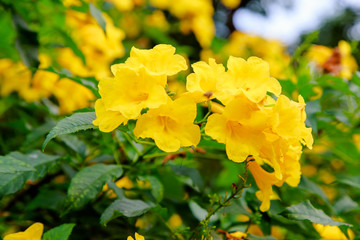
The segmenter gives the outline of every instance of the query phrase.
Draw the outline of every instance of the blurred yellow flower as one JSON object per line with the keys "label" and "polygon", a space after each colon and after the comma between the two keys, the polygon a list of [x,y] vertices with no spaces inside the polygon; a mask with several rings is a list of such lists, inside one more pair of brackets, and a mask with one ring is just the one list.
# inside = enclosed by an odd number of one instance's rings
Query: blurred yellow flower
{"label": "blurred yellow flower", "polygon": [[185,97],[181,97],[173,101],[170,101],[166,104],[160,106],[159,108],[151,109],[146,113],[140,116],[136,124],[134,131],[135,137],[148,138],[152,138],[160,149],[166,152],[174,152],[183,146],[196,146],[200,140],[200,130],[199,126],[193,124],[197,113],[196,104],[189,98]]}
{"label": "blurred yellow flower", "polygon": [[168,22],[167,21],[164,13],[160,10],[156,10],[150,15],[146,16],[146,20],[145,21],[147,25],[158,28],[164,31],[167,31],[169,28],[170,27]]}
{"label": "blurred yellow flower", "polygon": [[221,0],[222,3],[227,7],[233,9],[239,6],[241,2],[241,0]]}
{"label": "blurred yellow flower", "polygon": [[25,95],[29,88],[30,83],[31,79],[31,71],[21,62],[14,63],[11,59],[0,59],[0,92],[1,96],[8,96],[13,92],[17,92],[21,95],[23,94]]}
{"label": "blurred yellow flower", "polygon": [[337,47],[333,49],[328,47],[319,45],[315,45],[311,46],[305,56],[309,59],[309,61],[315,62],[318,68],[322,69],[326,72],[328,72],[346,79],[351,79],[352,75],[358,68],[355,58],[351,54],[351,47],[347,41],[340,40]]}
{"label": "blurred yellow flower", "polygon": [[95,97],[91,91],[86,87],[67,78],[63,78],[56,82],[53,93],[57,99],[59,103],[59,113],[61,114],[70,113],[78,109],[88,107],[90,106],[90,101],[95,99]]}
{"label": "blurred yellow flower", "polygon": [[182,220],[180,216],[181,215],[175,214],[174,214],[169,218],[168,222],[170,227],[175,228],[176,228],[182,225]]}
{"label": "blurred yellow flower", "polygon": [[[102,29],[91,15],[73,10],[68,10],[66,16],[66,23],[72,30],[72,36],[79,48],[85,56],[87,72],[92,76],[94,76],[98,79],[105,77],[109,77],[111,74],[109,70],[109,66],[116,58],[120,58],[125,54],[125,50],[122,44],[122,41],[125,37],[124,31],[114,26],[112,19],[108,15],[102,14],[106,22],[106,26],[105,33]],[[82,66],[78,62],[76,66]]]}
{"label": "blurred yellow flower", "polygon": [[[139,234],[135,232],[135,240],[145,240],[145,238],[141,235],[139,235]],[[130,236],[128,236],[127,240],[134,240],[134,238]]]}
{"label": "blurred yellow flower", "polygon": [[4,240],[41,240],[41,239],[43,232],[44,227],[42,223],[38,223],[38,222],[33,224],[23,232],[20,232],[7,235],[4,238]]}
{"label": "blurred yellow flower", "polygon": [[230,236],[235,237],[237,239],[245,239],[247,235],[248,234],[240,231],[237,231],[235,232],[230,233]]}
{"label": "blurred yellow flower", "polygon": [[[348,239],[342,231],[341,231],[339,227],[336,226],[324,225],[313,223],[313,225],[316,230],[320,235],[322,240],[348,240]],[[354,238],[354,234],[349,228],[348,230],[348,234],[350,238],[349,239],[351,240]]]}

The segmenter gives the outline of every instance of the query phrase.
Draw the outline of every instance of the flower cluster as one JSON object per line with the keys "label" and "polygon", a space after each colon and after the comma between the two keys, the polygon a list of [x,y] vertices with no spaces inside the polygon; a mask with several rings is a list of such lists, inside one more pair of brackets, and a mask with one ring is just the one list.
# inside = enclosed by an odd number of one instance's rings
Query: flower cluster
{"label": "flower cluster", "polygon": [[80,50],[84,55],[86,64],[84,64],[80,58],[74,54],[70,48],[62,48],[58,49],[58,60],[61,66],[67,69],[74,74],[78,76],[94,76],[98,79],[105,77],[111,76],[109,69],[110,64],[116,59],[124,56],[125,50],[121,42],[125,37],[124,33],[120,28],[115,27],[111,18],[104,14],[103,16],[106,23],[106,27],[105,31],[101,28],[93,17],[89,14],[80,12],[73,10],[68,10],[66,14],[66,23],[72,30],[72,37]]}
{"label": "flower cluster", "polygon": [[[279,82],[270,75],[268,63],[257,57],[251,57],[247,60],[240,58],[230,57],[227,64],[227,71],[222,64],[217,64],[214,59],[209,59],[208,63],[200,61],[192,65],[194,72],[188,75],[186,87],[188,92],[173,100],[167,94],[165,88],[168,77],[188,68],[182,56],[175,54],[175,48],[169,45],[158,45],[150,50],[141,50],[133,48],[127,62],[111,66],[114,77],[101,80],[99,84],[99,91],[101,98],[96,101],[95,108],[97,119],[93,122],[101,131],[110,132],[121,124],[126,124],[129,119],[137,119],[134,133],[136,137],[147,138],[152,138],[160,149],[167,152],[173,152],[184,146],[196,146],[201,138],[199,126],[193,123],[197,113],[196,103],[205,102],[216,105],[215,99],[221,102],[216,113],[210,115],[204,128],[206,134],[221,143],[225,144],[228,158],[236,162],[242,162],[248,159],[248,167],[252,173],[260,190],[256,196],[263,202],[260,208],[263,212],[269,209],[273,185],[280,186],[285,182],[292,186],[296,186],[299,182],[301,173],[299,161],[302,151],[302,145],[306,145],[311,148],[313,141],[310,128],[306,128],[305,123],[306,116],[304,99],[299,95],[298,103],[281,94],[281,87]],[[260,165],[268,164],[274,172],[267,172]],[[273,94],[277,99],[272,98],[269,93]],[[149,109],[144,113],[143,109]]]}
{"label": "flower cluster", "polygon": [[343,40],[338,42],[338,46],[333,49],[325,46],[319,45],[312,45],[306,54],[307,59],[311,62],[315,63],[316,67],[326,73],[330,73],[343,78],[347,79],[351,79],[352,75],[358,68],[355,58],[351,54],[351,48],[350,44]]}
{"label": "flower cluster", "polygon": [[[55,73],[43,70],[38,70],[32,75],[31,71],[21,62],[14,63],[11,59],[0,59],[0,96],[7,96],[13,92],[17,92],[22,98],[29,102],[40,100],[42,98],[47,98],[52,95],[55,96],[59,103],[59,114],[69,113],[80,108],[88,107],[90,105],[89,101],[94,99],[95,97],[89,89],[67,78],[61,78]],[[49,56],[44,54],[39,55],[40,64],[39,68],[47,68],[52,65]]]}
{"label": "flower cluster", "polygon": [[[195,35],[198,41],[203,48],[209,47],[215,34],[215,25],[212,18],[214,11],[211,0],[199,0],[195,1],[189,0],[180,0],[175,2],[168,0],[150,0],[150,3],[154,6],[160,9],[168,10],[171,14],[180,19],[180,30],[186,34],[192,31]],[[237,3],[228,3],[233,5]]]}
{"label": "flower cluster", "polygon": [[[164,151],[169,152],[177,151],[180,147],[185,146],[197,145],[200,140],[200,130],[199,126],[193,124],[196,114],[196,104],[191,98],[186,96],[173,100],[168,96],[165,87],[167,83],[167,77],[174,75],[183,70],[187,69],[187,65],[185,60],[181,55],[175,54],[175,48],[169,45],[158,45],[150,50],[140,50],[133,47],[131,51],[130,56],[125,63],[113,65],[111,69],[115,77],[103,79],[99,82],[99,91],[101,98],[96,101],[95,108],[97,119],[93,122],[101,131],[108,132],[112,131],[122,123],[126,124],[129,119],[137,119],[137,123],[134,131],[135,136],[145,138],[153,138],[158,147]],[[146,113],[141,114],[143,109],[149,109]]]}

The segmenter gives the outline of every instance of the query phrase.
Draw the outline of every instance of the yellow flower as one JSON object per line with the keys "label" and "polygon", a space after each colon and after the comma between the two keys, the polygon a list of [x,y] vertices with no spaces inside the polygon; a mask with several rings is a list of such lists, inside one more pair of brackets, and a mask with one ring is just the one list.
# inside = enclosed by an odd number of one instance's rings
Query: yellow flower
{"label": "yellow flower", "polygon": [[222,3],[227,7],[233,9],[240,5],[241,1],[242,0],[221,0]]}
{"label": "yellow flower", "polygon": [[125,37],[124,31],[114,26],[112,19],[108,15],[102,14],[106,22],[106,26],[105,33],[102,29],[91,15],[71,10],[67,11],[66,20],[67,25],[72,29],[72,36],[73,38],[84,55],[86,60],[86,67],[92,76],[94,76],[98,79],[105,77],[110,76],[109,65],[117,58],[121,57],[125,54],[125,50],[122,44],[122,41]]}
{"label": "yellow flower", "polygon": [[106,110],[105,106],[102,99],[98,99],[95,103],[95,110],[97,118],[93,121],[94,125],[99,127],[100,131],[105,132],[111,132],[123,123],[126,124],[128,120],[119,112],[117,111]]}
{"label": "yellow flower", "polygon": [[106,1],[111,3],[114,4],[115,7],[120,11],[131,11],[134,7],[134,1],[132,0],[106,0]]}
{"label": "yellow flower", "polygon": [[43,228],[44,228],[42,223],[37,223],[39,222],[32,224],[30,227],[23,232],[16,233],[7,235],[4,237],[4,240],[41,240],[41,239],[43,232]]}
{"label": "yellow flower", "polygon": [[[40,70],[39,70],[35,72],[31,81],[31,85],[27,91],[25,91],[21,92],[21,96],[27,101],[29,102],[33,101],[38,100],[43,97],[48,97],[51,95],[54,88],[56,82],[58,81],[59,77],[58,75],[52,72]],[[49,56],[45,54],[39,54],[39,58],[40,62],[39,68],[47,68],[51,66],[51,60]]]}
{"label": "yellow flower", "polygon": [[351,46],[346,41],[340,40],[337,47],[333,49],[325,46],[317,45],[313,45],[308,51],[306,55],[310,62],[314,62],[317,66],[319,68],[338,76],[342,77],[346,79],[351,79],[352,75],[358,68],[355,58],[351,54]]}
{"label": "yellow flower", "polygon": [[31,79],[31,71],[21,62],[14,63],[11,59],[0,59],[0,92],[1,96],[7,96],[14,92],[18,92],[21,96],[21,94],[25,94],[27,90],[28,91]]}
{"label": "yellow flower", "polygon": [[199,126],[192,124],[197,114],[196,105],[190,98],[182,97],[174,101],[170,101],[156,109],[151,109],[146,113],[140,116],[134,130],[135,137],[148,138],[153,138],[157,146],[162,150],[166,152],[174,152],[183,146],[196,146],[200,140],[200,130]]}
{"label": "yellow flower", "polygon": [[263,100],[266,96],[267,92],[271,92],[277,96],[281,94],[281,86],[279,82],[274,78],[270,77],[269,64],[261,59],[257,57],[250,57],[247,61],[243,59],[230,56],[227,64],[228,70],[227,72],[228,78],[226,81],[230,81],[233,88],[239,91],[242,90],[246,95],[249,99],[257,103]]}
{"label": "yellow flower", "polygon": [[235,231],[237,232],[230,233],[230,237],[231,236],[237,239],[245,239],[247,235],[248,234],[240,231]]}
{"label": "yellow flower", "polygon": [[306,116],[304,99],[299,95],[299,103],[292,101],[282,94],[277,100],[275,105],[273,111],[271,119],[272,131],[283,138],[287,140],[296,139],[311,149],[313,144],[313,138],[311,133],[312,129],[310,128],[306,128],[305,124]]}
{"label": "yellow flower", "polygon": [[175,228],[176,228],[182,225],[182,221],[181,217],[177,214],[173,214],[169,219],[168,222],[170,227]]}
{"label": "yellow flower", "polygon": [[55,85],[53,95],[58,99],[59,105],[59,110],[60,114],[70,113],[78,109],[88,107],[90,106],[90,101],[94,99],[95,97],[91,91],[87,88],[78,83],[77,83],[72,80],[64,78],[59,80]]}
{"label": "yellow flower", "polygon": [[270,207],[270,200],[273,194],[272,186],[278,183],[280,181],[276,178],[274,173],[270,173],[266,171],[254,160],[248,162],[248,168],[252,174],[258,187],[261,190],[256,193],[257,198],[261,201],[262,201],[260,208],[261,211],[267,211]]}
{"label": "yellow flower", "polygon": [[99,92],[102,97],[102,101],[107,111],[109,110],[119,112],[127,119],[135,119],[139,116],[142,109],[147,108],[156,108],[170,100],[164,88],[167,80],[165,75],[152,75],[145,67],[135,68],[137,69],[131,68],[124,64],[120,64],[115,67],[111,68],[115,76],[114,79],[110,78],[105,78],[99,81]]}
{"label": "yellow flower", "polygon": [[84,77],[91,76],[91,74],[90,70],[86,67],[81,59],[76,55],[74,53],[71,48],[60,48],[56,50],[58,55],[57,58],[58,63],[64,68],[68,70],[73,74],[76,76]]}
{"label": "yellow flower", "polygon": [[[141,235],[140,235],[137,233],[135,233],[135,240],[145,240],[145,238]],[[128,236],[127,240],[134,240],[134,238],[130,236]]]}
{"label": "yellow flower", "polygon": [[[139,49],[132,47],[129,58],[125,62],[129,67],[136,68],[143,66],[148,70],[150,74],[157,75],[164,75],[171,76],[176,74],[179,72],[188,68],[185,58],[178,54],[174,54],[176,49],[173,46],[164,44],[159,44],[152,49],[146,50]],[[117,67],[121,67],[121,64],[111,66],[113,73]]]}
{"label": "yellow flower", "polygon": [[341,67],[340,76],[346,79],[351,79],[351,78],[353,74],[358,68],[358,67],[357,63],[355,59],[351,54],[351,47],[349,43],[343,40],[341,40],[340,42],[339,40],[338,47],[339,48],[341,55]]}
{"label": "yellow flower", "polygon": [[[215,59],[209,58],[209,64],[202,61],[197,62],[191,65],[194,71],[195,72],[188,75],[186,85],[186,89],[190,92],[195,92],[199,91],[203,95],[207,93],[210,99],[215,98],[222,99],[226,96],[232,95],[231,89],[231,85],[225,86],[229,82],[224,81],[225,75],[225,67],[221,64],[216,64]],[[208,100],[204,95],[202,101]]]}
{"label": "yellow flower", "polygon": [[169,28],[169,24],[166,19],[165,14],[160,10],[155,10],[152,14],[147,16],[145,21],[147,25],[154,27],[156,27],[164,31],[167,31]]}
{"label": "yellow flower", "polygon": [[216,113],[209,116],[205,129],[205,133],[218,141],[218,142],[226,144],[226,152],[229,159],[238,162],[242,162],[246,159],[248,155],[252,155],[257,156],[261,147],[264,143],[265,139],[264,130],[267,126],[267,120],[268,116],[267,112],[261,110],[259,105],[249,100],[245,94],[240,92],[240,94],[225,106],[224,112],[221,114]]}
{"label": "yellow flower", "polygon": [[[313,225],[316,230],[320,235],[322,240],[348,240],[348,239],[345,235],[340,229],[340,228],[336,226],[324,225],[313,223]],[[354,237],[354,233],[349,229],[348,228],[349,239],[353,239]]]}

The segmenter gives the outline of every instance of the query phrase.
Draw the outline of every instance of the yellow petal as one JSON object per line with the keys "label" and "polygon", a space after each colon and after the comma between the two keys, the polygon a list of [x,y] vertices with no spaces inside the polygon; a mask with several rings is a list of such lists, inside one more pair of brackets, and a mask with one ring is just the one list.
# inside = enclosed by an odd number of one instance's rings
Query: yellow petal
{"label": "yellow petal", "polygon": [[93,121],[94,125],[99,127],[100,131],[105,132],[110,132],[117,128],[117,127],[123,123],[126,124],[127,120],[121,113],[116,111],[106,110],[105,106],[102,99],[98,99],[95,104],[95,110],[97,118]]}
{"label": "yellow petal", "polygon": [[127,65],[136,68],[141,66],[141,65],[145,67],[152,74],[166,75],[169,76],[177,74],[179,72],[188,68],[185,58],[180,55],[174,53],[176,49],[173,46],[164,44],[159,44],[152,49],[144,50],[138,49],[134,47],[131,49],[130,56],[126,62]]}
{"label": "yellow petal", "polygon": [[42,223],[34,223],[27,229],[23,232],[16,233],[12,234],[10,234],[4,237],[4,240],[41,240],[42,235],[43,233],[43,229],[44,227]]}
{"label": "yellow petal", "polygon": [[145,238],[141,235],[140,235],[137,233],[135,233],[135,239],[138,240],[145,240]]}
{"label": "yellow petal", "polygon": [[226,129],[227,119],[221,114],[216,113],[211,115],[210,115],[207,120],[207,122],[205,128],[205,133],[214,139],[221,143],[225,143],[226,142],[227,128]]}

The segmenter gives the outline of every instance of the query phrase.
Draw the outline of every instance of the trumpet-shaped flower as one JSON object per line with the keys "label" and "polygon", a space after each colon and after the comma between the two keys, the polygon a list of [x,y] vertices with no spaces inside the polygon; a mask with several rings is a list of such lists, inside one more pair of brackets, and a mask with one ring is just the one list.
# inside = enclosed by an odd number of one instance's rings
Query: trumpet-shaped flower
{"label": "trumpet-shaped flower", "polygon": [[[160,44],[151,49],[147,49],[143,50],[132,47],[129,58],[124,62],[129,66],[133,68],[137,68],[142,66],[146,68],[150,74],[157,75],[164,75],[171,76],[176,74],[179,72],[188,68],[185,58],[178,54],[174,54],[176,49],[173,46],[164,44]],[[122,68],[121,64],[113,65],[112,68],[113,74],[118,67]]]}
{"label": "trumpet-shaped flower", "polygon": [[102,99],[98,99],[95,103],[95,110],[97,118],[93,121],[94,125],[99,127],[100,131],[105,132],[110,132],[117,128],[117,127],[123,123],[126,124],[127,120],[120,112],[116,111],[106,110],[105,106]]}
{"label": "trumpet-shaped flower", "polygon": [[250,57],[247,61],[241,58],[230,57],[227,64],[228,70],[227,72],[228,76],[228,80],[232,85],[234,89],[238,90],[242,90],[246,94],[249,99],[257,103],[263,100],[266,96],[267,92],[270,92],[278,96],[281,92],[281,86],[279,82],[274,78],[270,77],[269,64],[261,59],[257,57]]}
{"label": "trumpet-shaped flower", "polygon": [[254,160],[250,160],[248,163],[248,168],[252,174],[258,187],[261,190],[256,193],[256,195],[260,201],[262,201],[260,208],[261,211],[267,211],[270,207],[270,201],[273,195],[273,193],[272,186],[278,184],[279,182],[280,181],[276,178],[274,173],[270,173],[266,171]]}
{"label": "trumpet-shaped flower", "polygon": [[191,98],[185,97],[181,97],[173,101],[170,101],[166,104],[160,106],[159,108],[151,109],[146,113],[140,116],[134,130],[135,137],[148,138],[152,138],[160,149],[166,152],[172,152],[176,151],[183,146],[196,146],[200,140],[200,130],[199,126],[192,124],[197,114],[196,105]]}
{"label": "trumpet-shaped flower", "polygon": [[115,77],[113,78],[106,78],[99,81],[99,92],[102,97],[104,105],[106,110],[116,111],[121,113],[126,119],[135,119],[139,116],[142,109],[147,108],[156,108],[170,100],[164,88],[167,80],[165,75],[152,75],[145,67],[135,68],[128,67],[126,64],[122,64],[113,69]]}
{"label": "trumpet-shaped flower", "polygon": [[273,111],[271,119],[271,126],[272,131],[278,135],[287,140],[296,139],[311,149],[313,142],[313,138],[311,134],[311,128],[306,128],[305,123],[306,118],[305,107],[304,99],[299,95],[299,101],[298,103],[290,100],[290,99],[283,95],[281,95],[277,100],[275,105]]}
{"label": "trumpet-shaped flower", "polygon": [[215,97],[221,99],[232,95],[231,89],[231,85],[229,85],[229,82],[225,81],[225,67],[221,64],[216,64],[215,59],[210,58],[208,64],[202,61],[197,62],[192,65],[193,69],[194,69],[194,73],[188,75],[187,80],[186,87],[189,92],[200,92],[204,96],[203,101],[207,100],[204,95],[208,94],[210,99],[215,98]]}
{"label": "trumpet-shaped flower", "polygon": [[7,235],[4,238],[4,240],[41,240],[42,235],[43,233],[43,229],[44,227],[42,223],[37,223],[39,222],[32,224],[30,227],[23,232],[20,232]]}
{"label": "trumpet-shaped flower", "polygon": [[206,134],[217,140],[218,142],[226,144],[226,152],[230,160],[237,162],[243,162],[248,155],[257,155],[265,140],[264,130],[267,126],[268,113],[260,108],[259,105],[249,100],[244,93],[240,92],[240,94],[225,106],[224,112],[221,114],[216,113],[211,115],[208,119],[205,129]]}

